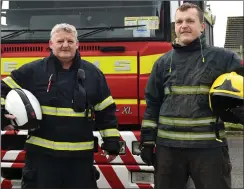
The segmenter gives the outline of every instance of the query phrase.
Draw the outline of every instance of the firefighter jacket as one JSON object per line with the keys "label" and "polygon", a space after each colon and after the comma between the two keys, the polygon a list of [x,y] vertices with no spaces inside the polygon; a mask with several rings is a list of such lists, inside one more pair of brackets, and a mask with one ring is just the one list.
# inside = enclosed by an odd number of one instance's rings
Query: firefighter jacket
{"label": "firefighter jacket", "polygon": [[26,150],[45,153],[60,157],[61,156],[67,157],[92,156],[94,152],[94,139],[93,132],[94,128],[98,128],[103,138],[104,142],[114,141],[118,143],[120,136],[117,127],[117,122],[115,114],[116,110],[116,106],[112,97],[104,75],[96,66],[82,59],[77,51],[72,65],[69,70],[63,69],[58,59],[51,53],[50,56],[24,65],[18,69],[11,72],[11,75],[1,80],[1,99],[2,109],[4,109],[4,99],[8,92],[13,88],[23,88],[28,90],[36,96],[41,105],[43,116],[39,129],[30,133],[30,137],[26,141]]}
{"label": "firefighter jacket", "polygon": [[[226,145],[225,132],[223,121],[216,122],[216,118],[213,114],[209,106],[209,99],[208,95],[211,87],[216,78],[222,74],[232,71],[241,67],[241,60],[233,53],[224,49],[206,45],[204,35],[202,35],[187,46],[181,46],[173,43],[173,49],[161,57],[155,62],[146,87],[145,94],[146,104],[147,104],[142,122],[141,135],[141,143],[153,141],[162,146],[170,147],[193,148],[206,148]],[[220,136],[223,142],[216,141],[215,128],[218,128]]]}

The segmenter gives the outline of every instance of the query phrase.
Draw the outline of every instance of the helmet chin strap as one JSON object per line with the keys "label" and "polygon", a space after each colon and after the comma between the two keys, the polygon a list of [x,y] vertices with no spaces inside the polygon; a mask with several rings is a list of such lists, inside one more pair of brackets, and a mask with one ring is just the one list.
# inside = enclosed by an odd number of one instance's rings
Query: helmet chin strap
{"label": "helmet chin strap", "polygon": [[220,116],[216,116],[216,121],[215,122],[211,122],[212,126],[213,125],[216,137],[216,139],[215,140],[219,142],[223,142],[220,137],[219,132],[218,121],[219,123]]}
{"label": "helmet chin strap", "polygon": [[10,121],[13,121],[14,125],[13,123],[14,131],[15,135],[17,135],[17,131],[19,131],[18,126],[18,125],[15,119],[14,119]]}

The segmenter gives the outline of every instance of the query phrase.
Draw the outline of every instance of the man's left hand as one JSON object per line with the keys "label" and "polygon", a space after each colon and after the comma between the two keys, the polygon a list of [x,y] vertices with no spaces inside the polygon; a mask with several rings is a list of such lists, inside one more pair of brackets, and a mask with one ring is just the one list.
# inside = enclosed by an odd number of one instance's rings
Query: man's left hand
{"label": "man's left hand", "polygon": [[243,125],[244,125],[244,105],[241,106],[236,108],[234,108],[231,110],[235,116],[239,119],[239,123]]}

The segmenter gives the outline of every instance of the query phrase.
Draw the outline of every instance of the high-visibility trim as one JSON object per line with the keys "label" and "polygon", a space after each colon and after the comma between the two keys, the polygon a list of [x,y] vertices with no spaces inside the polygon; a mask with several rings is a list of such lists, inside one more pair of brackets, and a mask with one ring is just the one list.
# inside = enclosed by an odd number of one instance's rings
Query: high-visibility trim
{"label": "high-visibility trim", "polygon": [[74,151],[89,150],[93,149],[94,147],[94,141],[84,142],[56,142],[48,140],[33,136],[32,136],[25,142],[27,143],[39,146],[46,148],[48,148],[54,150]]}
{"label": "high-visibility trim", "polygon": [[142,127],[143,127],[146,128],[144,127],[156,128],[157,127],[157,123],[155,121],[147,120],[143,120],[142,123]]}
{"label": "high-visibility trim", "polygon": [[[100,55],[94,56],[82,56],[82,59],[90,62],[99,68],[105,75],[108,74],[118,74],[116,75],[123,74],[137,74],[138,67],[137,62],[137,58],[136,52],[135,55],[127,56],[111,56],[113,55],[105,56],[98,56]],[[44,57],[42,56],[38,56],[40,57],[17,57],[5,58],[1,58],[1,75],[8,75],[14,70],[28,63],[39,59],[43,59]]]}
{"label": "high-visibility trim", "polygon": [[1,105],[5,105],[5,99],[1,97]]}
{"label": "high-visibility trim", "polygon": [[[45,106],[41,106],[42,112],[42,113],[46,115],[59,116],[76,117],[85,117],[85,112],[75,112],[73,109],[69,108],[61,108],[53,107]],[[89,112],[88,116],[91,117],[91,113]]]}
{"label": "high-visibility trim", "polygon": [[125,104],[126,105],[133,105],[131,104],[135,105],[138,104],[138,100],[136,99],[114,99],[116,105],[120,104],[121,105]]}
{"label": "high-visibility trim", "polygon": [[182,118],[168,117],[160,116],[159,118],[159,122],[160,124],[176,126],[201,126],[210,125],[211,122],[215,122],[216,120],[216,118],[215,117],[211,117],[195,118]]}
{"label": "high-visibility trim", "polygon": [[211,89],[207,86],[171,86],[170,88],[166,87],[164,90],[164,94],[166,95],[171,94],[181,94],[185,95],[192,94],[208,94],[210,90]]}
{"label": "high-visibility trim", "polygon": [[[180,132],[164,131],[159,129],[157,135],[158,137],[163,138],[175,140],[190,140],[188,141],[195,140],[215,140],[216,138],[216,137],[215,133],[209,132],[198,133],[188,132]],[[224,138],[226,135],[225,131],[221,131],[219,132],[220,138]]]}
{"label": "high-visibility trim", "polygon": [[23,88],[21,87],[9,76],[7,77],[6,77],[3,79],[1,80],[3,81],[11,88]]}
{"label": "high-visibility trim", "polygon": [[100,133],[102,137],[120,137],[120,134],[118,130],[113,128],[111,129],[100,130]]}
{"label": "high-visibility trim", "polygon": [[106,108],[110,105],[114,103],[114,101],[112,97],[113,96],[110,96],[108,97],[100,103],[95,106],[94,108],[96,111],[100,111]]}

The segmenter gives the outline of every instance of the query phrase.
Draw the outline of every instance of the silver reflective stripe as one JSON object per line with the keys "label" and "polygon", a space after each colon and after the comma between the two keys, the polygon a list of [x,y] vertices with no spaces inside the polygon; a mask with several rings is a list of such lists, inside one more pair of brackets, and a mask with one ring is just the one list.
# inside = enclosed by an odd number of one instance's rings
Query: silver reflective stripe
{"label": "silver reflective stripe", "polygon": [[33,136],[31,136],[26,142],[31,144],[55,150],[75,151],[86,150],[88,150],[93,149],[94,145],[94,141],[84,142],[56,142],[48,140]]}
{"label": "silver reflective stripe", "polygon": [[119,131],[116,129],[106,129],[104,130],[100,130],[100,133],[102,137],[120,137]]}
{"label": "silver reflective stripe", "polygon": [[159,123],[162,124],[166,125],[183,126],[201,126],[210,125],[211,122],[215,122],[216,120],[216,118],[214,117],[195,118],[182,118],[168,117],[160,116],[159,119]]}
{"label": "silver reflective stripe", "polygon": [[100,103],[95,106],[94,108],[96,111],[100,111],[104,109],[110,105],[114,103],[114,98],[113,100],[112,96],[110,96],[108,97]]}
{"label": "silver reflective stripe", "polygon": [[9,76],[5,78],[2,80],[11,88],[22,88]]}
{"label": "silver reflective stripe", "polygon": [[147,127],[156,128],[157,126],[156,122],[149,120],[143,120],[142,123],[142,127]]}
{"label": "silver reflective stripe", "polygon": [[187,94],[185,95],[190,94],[208,94],[210,89],[208,86],[171,86],[170,89],[167,87],[164,89],[164,93],[165,95],[172,94]]}
{"label": "silver reflective stripe", "polygon": [[[75,112],[73,109],[69,108],[60,108],[45,106],[41,106],[42,110],[42,113],[46,115],[60,116],[77,117],[85,117],[85,113],[83,112]],[[89,115],[90,116],[91,116],[90,112]]]}
{"label": "silver reflective stripe", "polygon": [[[200,133],[184,132],[174,132],[168,131],[158,130],[158,137],[163,138],[175,140],[212,140],[216,139],[216,137],[215,133],[207,132]],[[219,133],[221,138],[225,137],[225,131],[220,131]]]}

